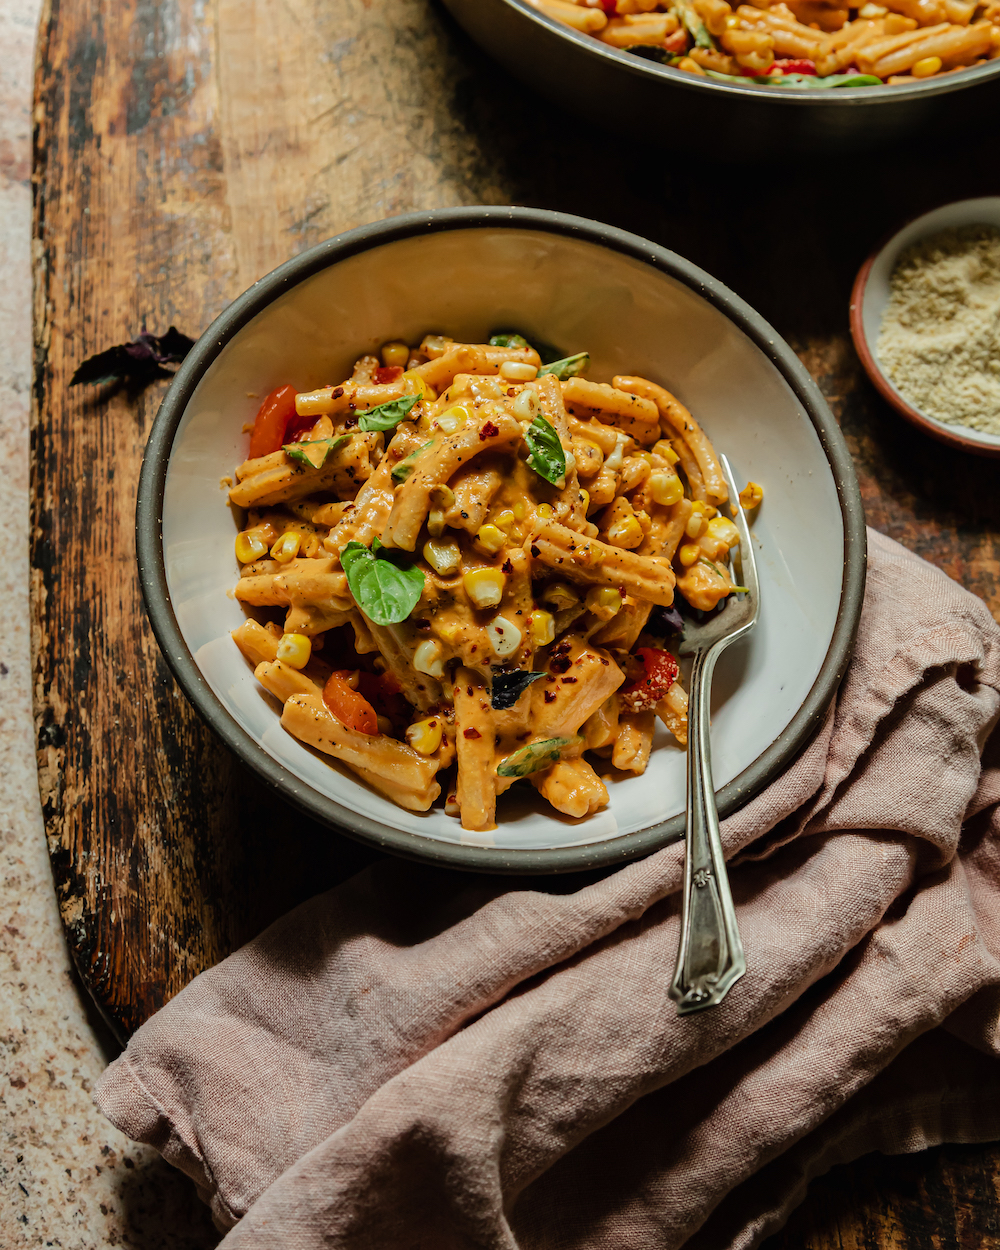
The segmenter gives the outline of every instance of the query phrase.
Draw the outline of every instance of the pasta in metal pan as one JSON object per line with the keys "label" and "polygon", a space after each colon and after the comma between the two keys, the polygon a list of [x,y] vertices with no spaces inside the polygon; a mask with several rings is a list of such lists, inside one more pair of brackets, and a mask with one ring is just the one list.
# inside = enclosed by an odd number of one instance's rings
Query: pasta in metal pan
{"label": "pasta in metal pan", "polygon": [[[281,724],[296,738],[344,763],[377,791],[407,809],[426,812],[444,792],[446,810],[471,831],[495,829],[498,796],[523,779],[566,816],[584,817],[609,802],[598,767],[642,774],[648,764],[657,716],[682,747],[686,743],[687,701],[667,640],[678,631],[675,592],[697,611],[711,611],[734,590],[727,564],[738,530],[722,512],[728,492],[712,445],[688,410],[666,389],[644,378],[621,375],[608,384],[586,380],[587,353],[558,358],[507,332],[475,345],[429,334],[416,349],[397,341],[358,361],[349,380],[308,393],[283,385],[264,400],[252,429],[249,458],[237,469],[229,500],[247,513],[235,545],[241,573],[234,594],[255,613],[232,634],[259,681],[283,706]],[[760,503],[761,490],[752,483],[742,497],[746,507]]]}

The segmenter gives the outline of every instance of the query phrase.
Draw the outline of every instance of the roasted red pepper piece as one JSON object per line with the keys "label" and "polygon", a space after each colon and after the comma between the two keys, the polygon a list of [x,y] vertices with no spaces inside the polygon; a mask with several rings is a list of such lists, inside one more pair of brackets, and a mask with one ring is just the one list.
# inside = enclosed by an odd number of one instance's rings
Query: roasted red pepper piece
{"label": "roasted red pepper piece", "polygon": [[262,403],[256,417],[251,435],[249,457],[253,459],[270,454],[278,450],[296,435],[315,424],[315,417],[298,417],[295,408],[296,389],[290,385],[284,385],[271,392]]}
{"label": "roasted red pepper piece", "polygon": [[768,72],[772,72],[776,68],[787,74],[800,74],[817,76],[817,69],[815,63],[811,59],[802,58],[798,59],[781,59],[775,61]]}
{"label": "roasted red pepper piece", "polygon": [[643,666],[640,672],[618,690],[621,710],[632,712],[652,710],[673,684],[678,674],[678,663],[670,652],[654,648],[639,648],[634,654]]}
{"label": "roasted red pepper piece", "polygon": [[388,384],[396,381],[402,376],[404,371],[401,366],[380,366],[374,371],[373,378],[374,383],[379,385]]}

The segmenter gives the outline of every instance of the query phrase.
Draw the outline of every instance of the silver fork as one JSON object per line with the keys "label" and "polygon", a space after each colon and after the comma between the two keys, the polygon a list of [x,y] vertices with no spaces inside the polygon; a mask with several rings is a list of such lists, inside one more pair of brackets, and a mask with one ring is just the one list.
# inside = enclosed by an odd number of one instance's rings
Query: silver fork
{"label": "silver fork", "polygon": [[711,683],[716,661],[724,649],[753,628],[758,614],[759,586],[749,529],[728,461],[723,455],[720,460],[729,491],[730,505],[741,540],[729,555],[737,586],[746,587],[746,593],[729,595],[723,608],[703,624],[686,623],[680,654],[694,656],[689,688],[687,780],[686,860],[679,950],[670,996],[676,1003],[679,1016],[718,1005],[747,968],[724,861],[711,767],[710,722]]}

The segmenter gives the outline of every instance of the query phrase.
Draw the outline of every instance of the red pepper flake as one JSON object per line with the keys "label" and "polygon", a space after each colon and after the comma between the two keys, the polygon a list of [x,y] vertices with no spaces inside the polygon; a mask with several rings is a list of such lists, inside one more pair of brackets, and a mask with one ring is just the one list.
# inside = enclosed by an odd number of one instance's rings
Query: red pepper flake
{"label": "red pepper flake", "polygon": [[511,560],[508,558],[501,567],[501,571],[506,575],[510,576],[513,572],[513,566]]}
{"label": "red pepper flake", "polygon": [[467,739],[478,739],[482,737],[479,731],[473,727],[469,727],[464,730],[463,736]]}
{"label": "red pepper flake", "polygon": [[337,399],[341,398],[344,394],[344,387],[338,387],[332,391],[331,399]]}
{"label": "red pepper flake", "polygon": [[578,680],[576,677],[562,677],[561,681],[563,685],[564,684],[576,684]]}
{"label": "red pepper flake", "polygon": [[548,704],[554,702],[558,695],[553,691],[545,690],[543,693],[544,702]]}
{"label": "red pepper flake", "polygon": [[565,656],[555,655],[551,658],[549,667],[552,672],[562,674],[568,671],[571,666],[571,662],[569,658]]}
{"label": "red pepper flake", "polygon": [[402,366],[379,366],[374,372],[373,379],[375,384],[380,385],[389,384],[395,382],[402,376],[404,371]]}
{"label": "red pepper flake", "polygon": [[345,418],[344,424],[345,428],[352,428],[358,425],[358,416],[351,414]]}
{"label": "red pepper flake", "polygon": [[499,428],[496,424],[491,421],[487,421],[480,430],[479,438],[483,441],[495,437],[500,433]]}
{"label": "red pepper flake", "polygon": [[540,549],[535,545],[530,546],[530,553],[533,558],[538,558],[540,555]]}

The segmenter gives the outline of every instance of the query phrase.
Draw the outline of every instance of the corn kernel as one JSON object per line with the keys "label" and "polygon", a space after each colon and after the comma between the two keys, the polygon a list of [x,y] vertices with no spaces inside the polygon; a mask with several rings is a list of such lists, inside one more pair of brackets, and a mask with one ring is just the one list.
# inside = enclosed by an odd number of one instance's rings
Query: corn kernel
{"label": "corn kernel", "polygon": [[298,555],[302,536],[298,531],[288,530],[280,536],[271,548],[271,556],[280,563],[287,563],[293,560]]}
{"label": "corn kernel", "polygon": [[695,61],[690,57],[684,56],[676,63],[675,68],[705,76],[705,70]]}
{"label": "corn kernel", "polygon": [[726,517],[718,515],[709,522],[707,531],[710,536],[725,544],[728,549],[737,545],[740,540],[739,531],[734,523]]}
{"label": "corn kernel", "polygon": [[678,552],[678,558],[681,564],[685,567],[689,567],[695,564],[701,557],[702,553],[700,547],[694,543],[682,544]]}
{"label": "corn kernel", "polygon": [[283,635],[277,647],[277,659],[283,663],[295,669],[302,669],[311,659],[312,645],[309,637],[299,633],[289,633]]}
{"label": "corn kernel", "polygon": [[488,554],[495,555],[503,548],[507,541],[507,536],[496,525],[486,524],[480,528],[477,534],[477,540],[480,545]]}
{"label": "corn kernel", "polygon": [[472,570],[464,575],[463,582],[467,594],[476,608],[484,608],[498,605],[501,601],[507,578],[501,570],[492,568],[480,568]]}
{"label": "corn kernel", "polygon": [[518,499],[513,505],[513,511],[516,521],[521,522],[526,519],[528,509],[525,499]]}
{"label": "corn kernel", "polygon": [[724,23],[725,28],[730,30],[739,28],[740,20],[736,14],[730,13],[725,16]]}
{"label": "corn kernel", "polygon": [[537,367],[525,362],[509,360],[504,362],[500,365],[499,372],[500,376],[511,381],[523,382],[533,380],[537,375]]}
{"label": "corn kernel", "polygon": [[436,393],[424,380],[422,376],[411,369],[404,372],[403,379],[406,393],[418,395],[421,399],[430,401],[436,399]]}
{"label": "corn kernel", "polygon": [[441,678],[444,674],[442,658],[442,650],[439,643],[434,640],[425,640],[416,647],[413,658],[413,666],[415,670],[435,678]]}
{"label": "corn kernel", "polygon": [[581,488],[579,495],[582,510],[584,515],[586,516],[590,509],[591,497],[589,492],[585,489]]}
{"label": "corn kernel", "polygon": [[240,564],[247,564],[262,558],[266,554],[268,549],[260,534],[252,531],[244,531],[237,535],[235,543],[235,551],[236,557]]}
{"label": "corn kernel", "polygon": [[664,506],[671,506],[679,502],[683,495],[683,485],[676,473],[670,474],[662,472],[655,472],[650,476],[649,483],[650,493],[655,503]]}
{"label": "corn kernel", "polygon": [[435,631],[444,642],[452,646],[457,646],[461,641],[463,630],[461,625],[458,621],[446,619],[435,623]]}
{"label": "corn kernel", "polygon": [[707,521],[702,512],[693,510],[688,520],[684,531],[689,539],[696,540],[707,530]]}
{"label": "corn kernel", "polygon": [[546,520],[551,519],[554,515],[554,509],[548,503],[541,503],[536,509],[536,515],[541,518]]}
{"label": "corn kernel", "polygon": [[519,421],[533,421],[538,409],[538,397],[536,391],[531,388],[524,388],[514,400],[512,406],[515,415]]}
{"label": "corn kernel", "polygon": [[607,532],[607,540],[610,544],[620,548],[632,549],[640,545],[644,537],[641,525],[635,515],[627,515],[616,521],[610,526]]}
{"label": "corn kernel", "polygon": [[464,405],[455,405],[437,417],[435,423],[439,428],[447,434],[454,433],[463,426],[469,419],[471,414],[469,408]]}
{"label": "corn kernel", "polygon": [[432,717],[412,723],[406,730],[406,739],[410,746],[419,753],[426,756],[433,755],[440,747],[443,735],[441,717]]}
{"label": "corn kernel", "polygon": [[449,576],[459,569],[461,562],[461,551],[457,543],[453,540],[430,539],[424,546],[422,552],[424,558],[433,570],[442,576]]}
{"label": "corn kernel", "polygon": [[486,629],[489,638],[491,647],[498,658],[504,658],[513,654],[518,650],[522,640],[521,630],[511,621],[502,616],[497,615]]}
{"label": "corn kernel", "polygon": [[540,596],[543,602],[558,611],[564,610],[576,606],[580,601],[580,596],[572,587],[565,583],[557,583],[552,584],[545,588]]}
{"label": "corn kernel", "polygon": [[314,532],[309,534],[304,537],[300,552],[304,556],[308,558],[315,558],[322,554],[326,554],[322,546],[322,540],[319,534]]}
{"label": "corn kernel", "polygon": [[491,519],[492,524],[509,535],[511,529],[516,523],[515,513],[510,508],[505,508],[494,515]]}
{"label": "corn kernel", "polygon": [[531,613],[529,620],[529,625],[531,637],[534,644],[539,647],[547,646],[554,640],[555,634],[554,618],[551,613],[541,610],[537,610]]}
{"label": "corn kernel", "polygon": [[429,494],[430,510],[428,514],[427,525],[428,531],[431,537],[438,538],[443,534],[446,524],[445,515],[448,509],[452,507],[455,501],[454,493],[448,485],[438,484],[431,488]]}
{"label": "corn kernel", "polygon": [[923,78],[931,76],[937,73],[941,70],[943,62],[941,58],[937,56],[929,56],[918,61],[911,67],[911,75],[917,78]]}
{"label": "corn kernel", "polygon": [[403,341],[392,341],[382,346],[381,353],[383,365],[389,367],[406,367],[410,353],[409,347]]}
{"label": "corn kernel", "polygon": [[601,621],[607,621],[613,618],[621,609],[623,601],[619,591],[609,587],[593,587],[588,591],[585,602],[588,610]]}
{"label": "corn kernel", "polygon": [[668,464],[675,465],[679,462],[679,456],[668,439],[663,439],[657,440],[652,449],[652,454],[658,456],[667,461]]}
{"label": "corn kernel", "polygon": [[763,488],[757,483],[750,481],[747,485],[739,494],[740,503],[745,510],[750,510],[756,508],[762,502],[763,494]]}

